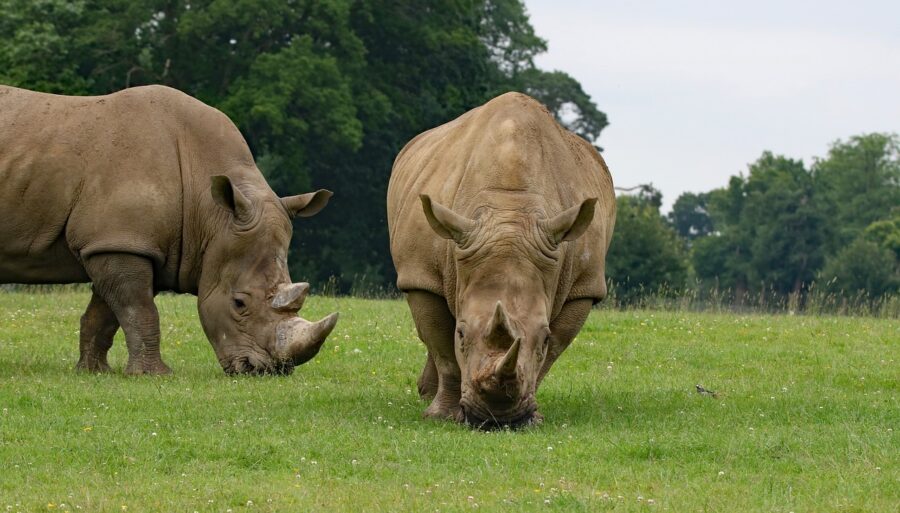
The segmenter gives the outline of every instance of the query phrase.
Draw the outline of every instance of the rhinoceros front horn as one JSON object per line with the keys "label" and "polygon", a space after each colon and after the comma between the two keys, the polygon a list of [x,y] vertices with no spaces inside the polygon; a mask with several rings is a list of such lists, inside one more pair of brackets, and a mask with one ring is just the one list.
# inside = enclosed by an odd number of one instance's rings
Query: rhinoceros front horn
{"label": "rhinoceros front horn", "polygon": [[295,365],[299,365],[313,358],[319,351],[324,342],[333,329],[338,319],[338,313],[333,313],[318,322],[311,322],[298,317],[283,320],[276,327],[276,342],[275,349],[281,360],[290,361]]}
{"label": "rhinoceros front horn", "polygon": [[493,344],[504,345],[511,343],[510,347],[502,358],[498,359],[494,369],[494,375],[499,379],[510,379],[515,377],[521,338],[516,337],[505,309],[499,300],[495,306],[488,333],[488,338]]}
{"label": "rhinoceros front horn", "polygon": [[516,377],[516,372],[521,338],[517,338],[502,359],[498,361],[494,370],[495,376],[500,379],[510,379]]}

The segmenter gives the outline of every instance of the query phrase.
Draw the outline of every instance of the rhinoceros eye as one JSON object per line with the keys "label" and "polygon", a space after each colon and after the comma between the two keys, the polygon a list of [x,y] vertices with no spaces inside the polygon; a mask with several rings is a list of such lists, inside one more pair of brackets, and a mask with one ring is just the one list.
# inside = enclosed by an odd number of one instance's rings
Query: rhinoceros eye
{"label": "rhinoceros eye", "polygon": [[246,304],[242,299],[238,298],[234,298],[233,301],[234,308],[238,310],[243,310],[246,308]]}
{"label": "rhinoceros eye", "polygon": [[464,333],[464,329],[461,325],[456,328],[456,335],[458,340],[462,341],[464,339],[465,331]]}

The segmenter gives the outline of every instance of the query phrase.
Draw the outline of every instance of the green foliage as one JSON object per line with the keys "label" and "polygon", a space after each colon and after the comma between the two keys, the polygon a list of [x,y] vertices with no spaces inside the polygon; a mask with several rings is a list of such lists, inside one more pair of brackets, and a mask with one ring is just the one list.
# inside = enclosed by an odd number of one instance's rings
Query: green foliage
{"label": "green foliage", "polygon": [[617,197],[617,216],[615,229],[606,263],[606,275],[615,288],[615,295],[618,300],[627,304],[646,292],[655,292],[666,287],[679,288],[685,284],[687,273],[687,262],[683,252],[682,245],[674,231],[659,214],[658,206],[645,196],[623,196]]}
{"label": "green foliage", "polygon": [[320,283],[336,274],[340,291],[349,291],[356,283],[389,284],[394,279],[388,251],[384,204],[391,165],[399,149],[416,134],[445,122],[499,94],[514,89],[532,92],[577,133],[593,143],[608,122],[575,80],[561,72],[545,73],[534,69],[533,57],[546,50],[546,43],[534,33],[522,0],[448,0],[426,4],[374,0],[40,0],[31,2],[0,0],[0,81],[31,89],[70,94],[103,94],[136,85],[160,83],[176,87],[226,112],[240,127],[270,184],[282,196],[324,186],[337,192],[330,207],[313,219],[298,221],[291,261],[294,277]]}
{"label": "green foliage", "polygon": [[740,294],[746,290],[746,277],[744,252],[735,235],[727,233],[712,235],[695,240],[691,249],[691,263],[698,278],[708,287],[713,287],[733,291]]}
{"label": "green foliage", "polygon": [[839,140],[832,145],[826,158],[816,162],[813,168],[816,181],[819,202],[824,210],[828,212],[832,228],[828,241],[828,251],[833,253],[850,243],[864,228],[874,222],[888,217],[892,209],[900,208],[900,140],[896,135],[873,133],[852,137],[846,142]]}
{"label": "green foliage", "polygon": [[893,218],[875,222],[871,224],[852,242],[827,261],[820,274],[820,281],[825,283],[830,291],[853,295],[860,294],[876,297],[900,292],[900,214]]}
{"label": "green foliage", "polygon": [[39,90],[56,93],[69,92],[73,94],[83,94],[90,91],[91,79],[80,74],[79,55],[84,49],[78,44],[82,25],[87,22],[85,1],[45,0],[26,2],[19,0],[0,0],[0,81],[13,84],[23,84]]}
{"label": "green foliage", "polygon": [[713,226],[708,207],[710,193],[694,193],[686,192],[677,198],[673,205],[672,210],[668,215],[668,219],[679,236],[690,241],[699,238],[709,236],[713,231]]}
{"label": "green foliage", "polygon": [[858,297],[862,294],[874,299],[897,291],[897,259],[900,251],[900,142],[896,135],[875,133],[853,137],[847,142],[834,142],[826,158],[818,160],[809,172],[801,162],[766,152],[750,166],[748,176],[732,176],[727,187],[700,194],[686,193],[677,200],[669,219],[681,236],[691,240],[691,262],[702,286],[731,290],[738,297],[750,291],[759,295],[768,290],[777,295],[802,292],[816,279],[821,283],[820,289],[834,294]]}
{"label": "green foliage", "polygon": [[824,257],[822,251],[824,219],[813,200],[813,179],[801,162],[766,152],[749,167],[749,177],[732,177],[728,188],[710,192],[709,203],[716,234],[694,244],[693,263],[699,278],[709,281],[718,278],[723,286],[741,290],[750,287],[769,287],[780,293],[797,292],[812,281]]}
{"label": "green foliage", "polygon": [[243,130],[259,154],[280,159],[266,168],[267,176],[275,190],[285,191],[309,189],[310,162],[314,160],[332,159],[344,152],[354,152],[362,145],[363,131],[353,99],[351,81],[341,73],[338,62],[335,57],[318,55],[309,36],[305,35],[293,39],[290,45],[275,53],[263,55],[256,59],[246,76],[237,79],[222,107]]}
{"label": "green foliage", "polygon": [[863,237],[875,243],[881,247],[892,251],[897,258],[900,258],[900,211],[898,211],[893,218],[875,222],[868,226],[863,232]]}
{"label": "green foliage", "polygon": [[827,261],[820,274],[819,282],[825,284],[829,290],[850,295],[863,294],[873,297],[900,292],[900,259],[890,250],[860,236]]}

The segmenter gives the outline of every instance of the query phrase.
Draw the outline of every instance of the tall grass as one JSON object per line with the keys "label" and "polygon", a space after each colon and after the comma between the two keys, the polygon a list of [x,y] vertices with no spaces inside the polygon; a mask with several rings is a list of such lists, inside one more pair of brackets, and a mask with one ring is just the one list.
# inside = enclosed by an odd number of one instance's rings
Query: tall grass
{"label": "tall grass", "polygon": [[751,313],[864,316],[888,318],[900,318],[900,295],[895,294],[872,296],[866,291],[849,292],[832,290],[813,283],[796,293],[784,294],[763,286],[756,290],[737,290],[715,286],[704,286],[701,282],[685,287],[676,287],[666,284],[654,289],[641,287],[630,288],[623,294],[621,285],[609,280],[608,285],[608,296],[599,306],[604,309],[621,309],[730,313]]}
{"label": "tall grass", "polygon": [[[895,294],[872,296],[866,291],[849,292],[837,291],[812,283],[799,293],[783,294],[764,286],[756,290],[737,291],[733,289],[695,283],[690,286],[677,287],[666,284],[656,288],[625,287],[611,280],[607,283],[608,297],[597,306],[601,309],[733,313],[750,313],[861,316],[887,318],[900,318],[900,295]],[[313,284],[314,293],[328,297],[353,297],[367,299],[399,299],[403,294],[392,285],[384,285],[364,274],[354,276],[349,293],[342,293],[339,279],[334,276],[319,285]],[[44,285],[0,284],[0,292],[20,292],[34,294],[49,294],[61,292],[80,292],[90,290],[90,284]]]}

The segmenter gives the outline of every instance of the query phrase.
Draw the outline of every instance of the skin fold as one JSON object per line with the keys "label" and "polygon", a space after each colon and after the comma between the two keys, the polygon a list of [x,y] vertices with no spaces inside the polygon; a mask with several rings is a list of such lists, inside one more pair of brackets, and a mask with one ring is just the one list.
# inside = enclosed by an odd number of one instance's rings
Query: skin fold
{"label": "skin fold", "polygon": [[540,103],[521,93],[506,93],[444,125],[420,134],[405,146],[394,163],[388,191],[388,217],[392,257],[398,273],[398,287],[405,292],[419,336],[429,353],[418,383],[421,397],[430,400],[425,417],[447,418],[484,428],[524,425],[541,419],[534,396],[542,379],[580,330],[593,304],[606,296],[604,263],[615,220],[615,198],[610,174],[602,158],[590,144],[560,126]]}
{"label": "skin fold", "polygon": [[197,295],[201,323],[223,369],[229,372],[286,372],[315,355],[336,322],[336,313],[315,324],[295,316],[310,287],[292,283],[287,270],[287,252],[294,216],[312,216],[326,205],[331,193],[325,190],[278,199],[261,175],[241,134],[224,114],[178,91],[160,86],[138,87],[99,97],[66,97],[0,86],[0,205],[0,283],[92,283],[93,294],[81,322],[79,369],[108,371],[107,354],[118,327],[123,328],[129,355],[126,374],[162,374],[170,372],[159,353],[160,331],[154,296],[164,290]]}

